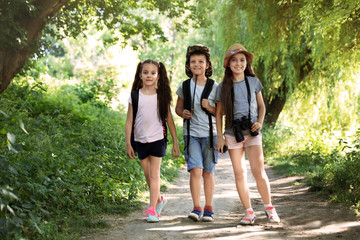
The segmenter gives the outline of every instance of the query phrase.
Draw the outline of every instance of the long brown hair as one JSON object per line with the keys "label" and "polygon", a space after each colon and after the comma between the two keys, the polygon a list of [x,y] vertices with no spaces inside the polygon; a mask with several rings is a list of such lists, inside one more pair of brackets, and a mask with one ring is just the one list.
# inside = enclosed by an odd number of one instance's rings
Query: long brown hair
{"label": "long brown hair", "polygon": [[[221,92],[221,101],[223,109],[223,111],[226,117],[225,123],[225,127],[227,128],[231,128],[233,119],[233,107],[232,96],[231,92],[233,87],[233,73],[229,66],[227,66],[224,75],[222,82],[223,82]],[[246,76],[251,76],[255,77],[256,76],[251,64],[249,57],[245,54],[244,54],[246,58],[247,64],[244,74]]]}
{"label": "long brown hair", "polygon": [[158,70],[159,78],[157,82],[157,98],[158,110],[159,119],[161,119],[161,121],[165,122],[167,117],[170,105],[172,100],[171,93],[170,82],[168,78],[166,69],[163,63],[154,61],[154,60],[149,59],[142,62],[138,63],[136,72],[134,80],[132,87],[132,91],[134,90],[138,90],[143,87],[142,82],[140,78],[140,74],[142,71],[144,64],[148,63],[157,66]]}

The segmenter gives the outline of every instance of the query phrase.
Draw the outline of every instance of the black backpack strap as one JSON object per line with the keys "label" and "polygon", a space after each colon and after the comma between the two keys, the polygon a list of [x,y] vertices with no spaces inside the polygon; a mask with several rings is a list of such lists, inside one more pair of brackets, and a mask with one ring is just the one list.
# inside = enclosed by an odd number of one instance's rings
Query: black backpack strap
{"label": "black backpack strap", "polygon": [[[200,102],[202,102],[203,99],[208,99],[209,96],[212,90],[212,88],[215,82],[214,80],[208,78],[201,96]],[[213,148],[214,148],[213,139],[213,131],[212,116],[214,116],[215,115],[211,113],[206,109],[202,107],[201,107],[203,111],[205,111],[208,116],[209,122],[209,127],[210,143],[210,147]]]}
{"label": "black backpack strap", "polygon": [[191,111],[191,99],[190,84],[191,79],[187,79],[189,80],[184,81],[182,85],[184,98],[184,109],[186,109],[190,111]]}
{"label": "black backpack strap", "polygon": [[[203,99],[208,99],[209,96],[212,90],[213,84],[214,86],[215,81],[211,79],[207,79],[207,81],[204,88],[203,92],[202,92],[200,101],[201,103]],[[208,114],[214,115],[211,113],[201,106],[202,110],[204,111]]]}
{"label": "black backpack strap", "polygon": [[[191,97],[190,84],[191,79],[187,79],[189,80],[184,81],[182,85],[184,98],[184,109],[186,109],[190,111],[191,113]],[[189,148],[190,134],[190,119],[184,119],[184,125],[186,122],[187,126],[187,143],[186,148],[187,146],[187,151],[189,151],[188,146]]]}
{"label": "black backpack strap", "polygon": [[131,140],[131,144],[135,151],[134,130],[135,121],[138,109],[139,94],[139,90],[133,90],[132,92],[131,90],[131,95],[133,111],[133,120],[132,127]]}

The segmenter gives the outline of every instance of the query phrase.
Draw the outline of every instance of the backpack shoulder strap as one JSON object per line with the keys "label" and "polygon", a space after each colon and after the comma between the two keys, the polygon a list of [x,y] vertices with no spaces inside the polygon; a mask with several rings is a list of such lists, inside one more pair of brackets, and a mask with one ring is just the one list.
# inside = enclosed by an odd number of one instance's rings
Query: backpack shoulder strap
{"label": "backpack shoulder strap", "polygon": [[[214,80],[208,78],[205,85],[204,89],[202,93],[200,102],[202,102],[203,99],[207,99],[209,96],[212,90],[212,88],[215,82]],[[206,112],[208,114],[212,114],[206,110],[206,109],[202,107],[202,110]]]}
{"label": "backpack shoulder strap", "polygon": [[[191,113],[191,92],[190,87],[191,79],[187,79],[187,80],[183,82],[182,89],[183,87],[184,103],[184,109],[186,109],[190,111]],[[187,126],[187,145],[183,147],[187,148],[186,149],[188,154],[189,149],[190,133],[190,119],[184,119],[184,125],[186,122]]]}
{"label": "backpack shoulder strap", "polygon": [[131,144],[135,151],[136,151],[135,147],[134,132],[134,128],[136,116],[138,108],[139,94],[139,90],[134,90],[132,91],[131,92],[131,96],[133,111],[133,121],[132,125],[131,140]]}
{"label": "backpack shoulder strap", "polygon": [[191,94],[190,87],[191,79],[187,79],[187,80],[183,82],[182,89],[183,87],[184,103],[184,109],[186,109],[190,111],[191,111]]}
{"label": "backpack shoulder strap", "polygon": [[133,109],[133,126],[135,121],[138,108],[139,94],[139,90],[134,90],[132,91],[131,92],[132,105]]}

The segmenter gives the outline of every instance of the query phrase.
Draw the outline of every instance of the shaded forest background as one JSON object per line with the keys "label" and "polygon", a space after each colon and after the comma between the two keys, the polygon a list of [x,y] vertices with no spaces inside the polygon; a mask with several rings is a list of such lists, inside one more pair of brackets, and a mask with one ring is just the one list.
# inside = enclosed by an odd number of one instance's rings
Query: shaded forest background
{"label": "shaded forest background", "polygon": [[[226,49],[233,43],[241,43],[255,55],[253,68],[264,86],[263,93],[267,109],[266,124],[263,131],[266,162],[285,175],[306,175],[304,183],[311,185],[313,190],[325,194],[329,200],[342,202],[359,214],[360,206],[360,64],[360,1],[331,0],[327,1],[289,1],[285,0],[269,1],[184,1],[154,0],[150,1],[84,0],[22,0],[14,1],[0,0],[0,131],[0,235],[6,239],[34,238],[39,239],[73,239],[81,236],[81,232],[104,226],[104,222],[90,222],[88,215],[111,213],[125,214],[141,205],[146,187],[140,165],[126,157],[124,138],[124,126],[127,102],[137,63],[148,58],[163,62],[167,68],[173,92],[186,77],[184,68],[186,47],[193,44],[203,44],[210,47],[215,81],[221,82],[223,74],[222,63]],[[173,160],[169,151],[162,164],[162,189],[166,190],[166,183],[176,177],[177,170],[184,162],[183,157]],[[181,120],[177,118],[179,139],[182,145]]]}

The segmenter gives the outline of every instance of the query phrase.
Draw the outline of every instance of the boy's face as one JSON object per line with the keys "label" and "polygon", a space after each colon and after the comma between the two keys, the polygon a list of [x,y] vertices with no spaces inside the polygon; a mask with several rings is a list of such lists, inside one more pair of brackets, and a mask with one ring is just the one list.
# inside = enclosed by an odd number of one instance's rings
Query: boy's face
{"label": "boy's face", "polygon": [[209,64],[206,59],[206,56],[202,54],[194,54],[190,56],[190,69],[193,74],[194,75],[199,76],[203,75],[205,76],[206,69],[209,67]]}

